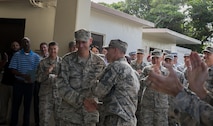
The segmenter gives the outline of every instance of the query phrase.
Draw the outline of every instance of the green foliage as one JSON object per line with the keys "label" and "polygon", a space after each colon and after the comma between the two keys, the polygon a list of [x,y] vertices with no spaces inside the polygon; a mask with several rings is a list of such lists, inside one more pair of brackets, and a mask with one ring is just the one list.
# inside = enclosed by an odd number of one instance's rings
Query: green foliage
{"label": "green foliage", "polygon": [[140,18],[144,18],[145,17],[147,13],[149,13],[151,7],[150,2],[150,0],[125,0],[126,4],[127,11],[126,13],[136,16]]}
{"label": "green foliage", "polygon": [[[115,3],[109,5],[101,3],[104,5],[121,11],[138,17],[155,23],[156,27],[163,28],[167,28],[186,35],[197,39],[202,41],[203,43],[208,42],[213,42],[213,1],[211,0],[125,0],[125,2],[121,2]],[[187,45],[187,43],[184,45],[180,45],[195,50],[200,51],[202,47],[202,45],[195,45],[197,46]],[[184,12],[182,8],[186,9]]]}
{"label": "green foliage", "polygon": [[181,27],[183,23],[183,21],[185,17],[182,13],[178,11],[179,9],[178,7],[171,4],[159,4],[154,8],[152,8],[145,18],[146,19],[155,23],[156,25],[156,27],[163,28],[167,28],[173,30],[177,32],[182,33],[182,29]]}
{"label": "green foliage", "polygon": [[192,0],[187,3],[189,7],[188,12],[188,16],[191,20],[186,26],[191,28],[186,31],[186,32],[189,35],[200,40],[204,42],[208,41],[209,38],[213,37],[212,35],[213,31],[212,29],[213,25],[213,3],[212,1],[204,0]]}
{"label": "green foliage", "polygon": [[110,7],[123,12],[126,12],[127,10],[125,2],[121,1],[117,3],[112,3],[110,6]]}

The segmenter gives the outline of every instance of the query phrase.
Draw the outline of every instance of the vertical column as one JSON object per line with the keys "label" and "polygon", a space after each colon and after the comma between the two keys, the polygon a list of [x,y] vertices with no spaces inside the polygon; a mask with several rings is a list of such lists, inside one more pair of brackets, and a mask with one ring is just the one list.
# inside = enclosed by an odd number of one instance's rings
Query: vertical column
{"label": "vertical column", "polygon": [[84,28],[88,30],[89,30],[90,18],[91,5],[91,1],[89,0],[78,0],[77,7],[76,23],[76,30],[79,29]]}
{"label": "vertical column", "polygon": [[68,52],[68,42],[74,39],[74,31],[79,30],[77,29],[83,28],[88,29],[89,27],[90,11],[91,1],[89,0],[58,0],[57,3],[55,19],[55,23],[54,30],[53,40],[59,43],[60,51],[59,50],[59,55],[62,56]]}

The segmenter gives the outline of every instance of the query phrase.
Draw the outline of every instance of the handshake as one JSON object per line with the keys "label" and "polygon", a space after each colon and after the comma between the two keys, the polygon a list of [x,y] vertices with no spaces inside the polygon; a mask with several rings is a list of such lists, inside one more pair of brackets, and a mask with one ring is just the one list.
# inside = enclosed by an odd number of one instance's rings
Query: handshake
{"label": "handshake", "polygon": [[98,105],[101,104],[103,104],[103,102],[99,102],[97,98],[86,98],[83,103],[85,108],[88,112],[93,112],[97,110],[98,109]]}

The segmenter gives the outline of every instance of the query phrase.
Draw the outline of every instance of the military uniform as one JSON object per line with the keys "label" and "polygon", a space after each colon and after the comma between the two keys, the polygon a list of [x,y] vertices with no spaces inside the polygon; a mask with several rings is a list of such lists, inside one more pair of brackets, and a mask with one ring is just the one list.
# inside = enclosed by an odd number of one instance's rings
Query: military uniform
{"label": "military uniform", "polygon": [[137,64],[136,60],[133,60],[130,65],[131,65],[132,68],[137,71],[137,70],[141,70],[142,71],[145,66],[146,66],[148,65],[144,62],[140,63],[142,64]]}
{"label": "military uniform", "polygon": [[[168,100],[168,96],[165,94],[160,93],[150,88],[147,88],[142,98],[142,93],[144,89],[145,87],[146,89],[146,81],[142,81],[141,87],[139,93],[139,103],[138,107],[137,112],[136,111],[138,121],[137,126],[168,126],[168,107],[169,109]],[[152,69],[152,65],[148,66],[146,66],[142,72],[144,77],[146,77],[151,69]],[[160,66],[160,70],[162,75],[167,75],[168,73],[168,71],[162,66]]]}
{"label": "military uniform", "polygon": [[58,79],[59,92],[63,99],[59,110],[60,116],[61,124],[63,124],[66,126],[86,126],[95,125],[98,121],[99,115],[97,111],[93,112],[87,112],[84,108],[83,104],[83,100],[86,98],[91,98],[95,97],[90,93],[90,87],[94,85],[94,83],[90,83],[91,80],[95,78],[102,72],[105,67],[105,64],[103,60],[98,56],[90,52],[89,60],[85,61],[78,56],[78,52],[72,52],[74,53],[70,53],[63,57],[63,60],[62,60],[60,73]]}
{"label": "military uniform", "polygon": [[[137,55],[139,55],[139,58],[141,58],[141,59],[139,59],[139,61],[142,60],[142,63],[139,64],[137,63],[138,59],[134,60],[131,63],[132,68],[137,71],[140,70],[142,72],[143,68],[148,65],[145,62],[144,63],[142,58],[143,58],[144,50],[143,49],[137,49]],[[141,76],[142,73],[139,73],[139,75]],[[140,54],[141,54],[141,55]],[[137,56],[138,57],[138,56]]]}
{"label": "military uniform", "polygon": [[213,66],[212,66],[208,68],[208,75],[209,75],[207,80],[206,81],[207,83],[205,85],[206,89],[213,94]]}
{"label": "military uniform", "polygon": [[[175,99],[171,96],[168,97],[169,105],[168,115],[169,121],[169,126],[176,126],[182,124],[180,123],[184,121],[182,120],[186,120],[181,117],[187,118],[185,117],[189,116],[185,114],[180,112],[179,107],[174,104],[174,100],[172,99]],[[187,80],[185,78],[183,73],[178,70],[174,68],[173,69],[175,72],[179,80],[183,85],[186,88],[188,88]]]}
{"label": "military uniform", "polygon": [[144,67],[148,65],[144,62],[141,63],[143,64],[138,64],[137,65],[136,60],[135,60],[131,62],[131,65],[133,69],[138,70],[143,70]]}
{"label": "military uniform", "polygon": [[[103,101],[103,112],[104,118],[102,124],[104,126],[136,126],[137,120],[135,114],[137,108],[138,98],[138,93],[140,85],[139,82],[138,77],[139,77],[138,73],[134,70],[132,68],[128,63],[124,57],[125,53],[127,49],[127,43],[122,41],[118,39],[114,39],[116,40],[111,40],[109,46],[107,47],[108,51],[107,55],[107,59],[109,59],[110,63],[107,67],[97,79],[96,81],[96,85],[95,85],[91,88],[94,95],[96,96]],[[121,50],[119,51],[120,55],[118,53],[114,54],[114,48]],[[111,59],[115,54],[116,59]]]}
{"label": "military uniform", "polygon": [[213,107],[209,104],[205,102],[204,102],[198,98],[195,94],[190,91],[186,89],[182,90],[184,91],[179,92],[179,93],[175,98],[174,100],[176,105],[179,106],[180,110],[187,113],[191,116],[198,122],[197,125],[204,126],[212,126],[213,122]]}
{"label": "military uniform", "polygon": [[[59,72],[59,65],[61,61],[61,59],[62,58],[58,57],[54,60],[51,60],[49,56],[48,58],[43,59],[39,64],[37,72],[37,81],[41,83],[39,93],[39,108],[40,126],[48,126],[48,124],[50,120],[51,114],[54,113],[56,125],[57,125],[58,119],[57,110],[59,106],[60,102],[60,99],[58,91],[58,86],[56,82],[57,76]],[[47,72],[49,68],[51,65],[55,65],[55,66],[52,71],[52,72],[47,74]]]}
{"label": "military uniform", "polygon": [[[208,70],[209,76],[205,83],[205,86],[208,91],[208,94],[206,98],[205,99],[201,99],[204,101],[210,104],[211,105],[213,105],[213,97],[212,99],[213,92],[211,91],[212,87],[211,89],[211,85],[213,78],[212,79],[213,75],[213,67],[210,67]],[[199,122],[198,122],[187,113],[186,112],[182,112],[178,114],[180,114],[179,121],[180,119],[180,125],[185,126],[198,126],[200,125]],[[186,72],[187,74],[187,69],[185,69],[184,73],[187,78],[186,74],[187,76]],[[184,86],[186,86],[186,88],[188,88],[188,84]],[[176,107],[178,107],[177,104]],[[180,109],[179,110],[180,112]]]}
{"label": "military uniform", "polygon": [[119,60],[115,61],[107,66],[107,67],[100,77],[99,83],[97,83],[97,86],[93,87],[93,92],[98,98],[102,98],[103,100],[103,104],[105,112],[104,113],[105,117],[103,122],[104,126],[136,126],[137,120],[135,114],[137,108],[138,98],[139,84],[138,75],[135,70],[132,69],[130,65],[126,62],[124,58],[120,58]]}
{"label": "military uniform", "polygon": [[[208,96],[211,96],[212,98],[213,95],[213,65],[211,65],[208,69],[208,77],[205,84],[205,87],[208,91]],[[206,53],[211,53],[212,55],[213,51],[213,47],[209,46],[207,46],[203,51],[204,55]],[[205,100],[205,101],[212,105],[213,105],[213,101],[211,97],[210,99],[210,97],[203,100]]]}

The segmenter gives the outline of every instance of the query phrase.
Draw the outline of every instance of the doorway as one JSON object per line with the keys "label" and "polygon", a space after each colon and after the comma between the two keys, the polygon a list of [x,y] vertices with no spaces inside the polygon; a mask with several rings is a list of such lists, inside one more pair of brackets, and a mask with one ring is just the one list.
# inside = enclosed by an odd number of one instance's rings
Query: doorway
{"label": "doorway", "polygon": [[91,35],[93,39],[92,45],[90,46],[94,46],[94,45],[98,47],[99,47],[99,52],[103,51],[102,50],[103,44],[103,35],[99,35],[99,34],[92,33]]}
{"label": "doorway", "polygon": [[0,53],[3,54],[3,53],[8,51],[10,48],[10,46],[11,42],[15,41],[20,42],[20,40],[24,37],[25,25],[25,19],[21,19],[7,18],[0,18]]}

